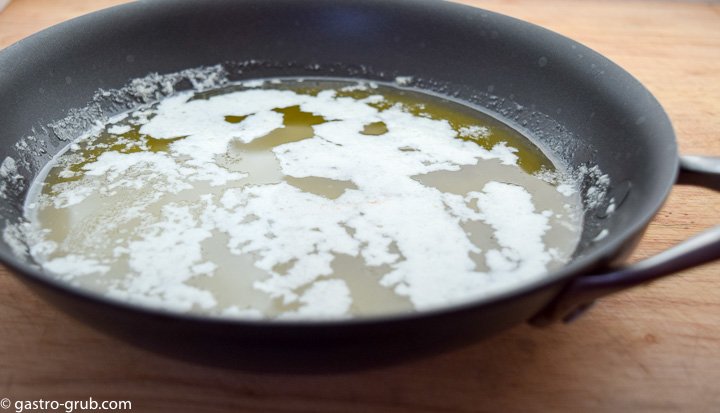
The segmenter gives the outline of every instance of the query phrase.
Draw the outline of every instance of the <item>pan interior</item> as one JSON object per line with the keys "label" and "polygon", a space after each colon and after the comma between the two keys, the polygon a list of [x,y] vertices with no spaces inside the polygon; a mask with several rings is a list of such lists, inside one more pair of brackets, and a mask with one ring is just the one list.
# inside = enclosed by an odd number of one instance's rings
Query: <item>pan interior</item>
{"label": "pan interior", "polygon": [[[31,255],[48,273],[76,287],[140,305],[221,317],[299,319],[376,316],[436,308],[506,291],[564,265],[572,255],[580,237],[582,217],[577,177],[515,128],[467,104],[405,86],[407,79],[399,78],[394,84],[342,79],[275,78],[225,84],[219,88],[186,91],[115,116],[65,147],[41,172],[28,198],[26,213],[34,240],[30,246]],[[215,138],[205,130],[220,127],[220,133],[249,132],[253,123],[271,123],[276,117],[281,122],[246,141],[241,133],[224,142],[204,166],[194,152],[206,150],[187,142]],[[423,145],[422,129],[450,131],[459,149],[478,154],[472,159],[444,158]],[[364,157],[361,144],[352,154],[353,141],[332,141],[339,132],[332,129],[343,122],[357,129],[352,138],[364,142],[376,141],[373,156]],[[269,94],[287,100],[263,111],[242,110],[243,102],[263,99]],[[127,166],[139,159],[146,171],[166,161],[184,165],[152,177]],[[213,103],[223,100],[240,107],[220,111],[216,124],[186,125],[184,117],[203,122],[215,115]],[[283,218],[266,213],[269,207],[290,198],[281,216],[291,216],[292,227],[277,226]],[[416,160],[419,165],[401,181],[386,177]],[[383,142],[406,138],[393,155],[383,152]],[[418,192],[433,195],[441,210],[428,209]],[[178,174],[205,174],[190,185],[171,176]],[[402,115],[426,123],[417,128],[396,122]],[[298,157],[314,157],[308,170],[297,169]],[[175,110],[169,129],[152,128]],[[407,271],[425,272],[432,282],[415,280]],[[368,116],[335,112],[345,104],[347,110],[370,111]],[[448,227],[434,225],[433,215],[451,219]],[[493,212],[505,208],[511,216],[492,219]],[[462,273],[472,280],[453,284],[452,277]],[[258,238],[244,236],[258,229],[258,223],[265,233]],[[278,199],[268,192],[269,188],[284,188]],[[217,223],[235,219],[237,228]],[[307,143],[310,151],[293,153]],[[391,235],[404,229],[410,237]],[[362,167],[377,160],[374,170]],[[286,256],[272,258],[279,248]],[[350,151],[332,150],[347,145]],[[240,194],[240,202],[227,194]],[[385,168],[394,161],[401,166]],[[235,201],[240,208],[227,207]]]}

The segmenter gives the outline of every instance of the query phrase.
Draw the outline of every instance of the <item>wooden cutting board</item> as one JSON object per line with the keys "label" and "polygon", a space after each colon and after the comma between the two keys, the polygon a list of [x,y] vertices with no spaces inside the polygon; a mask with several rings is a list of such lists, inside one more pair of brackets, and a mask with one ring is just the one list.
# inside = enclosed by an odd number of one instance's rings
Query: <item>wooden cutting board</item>
{"label": "wooden cutting board", "polygon": [[[195,366],[150,354],[100,334],[68,318],[37,298],[5,270],[0,267],[0,399],[21,400],[130,400],[134,411],[214,412],[231,411],[268,412],[306,411],[311,412],[532,412],[536,411],[601,412],[629,411],[720,412],[720,264],[712,264],[603,300],[600,306],[574,324],[538,329],[523,325],[467,348],[415,362],[365,372],[312,376],[255,374]],[[674,123],[682,152],[720,155],[720,5],[665,1],[595,1],[467,0],[471,4],[533,22],[580,41],[612,59],[640,79],[664,105]],[[701,189],[677,186],[634,254],[634,260],[655,254],[720,221],[720,195]],[[14,0],[0,15],[0,49],[50,25],[124,0]]]}

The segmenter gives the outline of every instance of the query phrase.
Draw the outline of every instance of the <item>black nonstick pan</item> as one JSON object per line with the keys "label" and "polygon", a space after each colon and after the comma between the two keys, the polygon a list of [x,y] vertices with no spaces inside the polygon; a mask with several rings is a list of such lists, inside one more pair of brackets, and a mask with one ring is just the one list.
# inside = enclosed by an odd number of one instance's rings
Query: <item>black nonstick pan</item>
{"label": "black nonstick pan", "polygon": [[[678,179],[719,189],[720,161],[707,157],[679,157],[672,127],[661,106],[637,80],[604,57],[571,40],[528,23],[489,12],[452,3],[420,1],[247,0],[180,0],[137,2],[94,13],[45,30],[0,52],[0,159],[12,158],[20,176],[2,172],[1,228],[20,221],[28,184],[48,161],[77,133],[78,124],[57,123],[84,107],[83,115],[108,116],[139,101],[105,99],[99,90],[118,89],[151,73],[177,73],[185,69],[221,65],[232,80],[279,76],[343,77],[392,81],[397,76],[413,76],[414,85],[476,105],[521,130],[572,168],[597,166],[610,179],[605,198],[586,209],[582,239],[573,260],[561,270],[502,295],[416,314],[334,321],[236,321],[169,313],[130,306],[74,289],[43,275],[7,236],[0,243],[0,260],[38,293],[68,313],[114,335],[158,352],[212,364],[250,369],[321,371],[362,367],[430,353],[476,340],[523,322],[539,325],[576,318],[598,298],[720,257],[720,226],[664,253],[633,266],[621,266]],[[175,88],[190,88],[192,83],[178,79]],[[614,200],[615,212],[608,214],[609,201]]]}

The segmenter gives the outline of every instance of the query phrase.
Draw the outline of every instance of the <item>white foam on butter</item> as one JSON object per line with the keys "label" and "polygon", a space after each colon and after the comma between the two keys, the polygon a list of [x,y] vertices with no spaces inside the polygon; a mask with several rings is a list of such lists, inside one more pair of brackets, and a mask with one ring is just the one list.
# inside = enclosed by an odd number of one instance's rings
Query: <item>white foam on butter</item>
{"label": "white foam on butter", "polygon": [[349,289],[346,283],[341,280],[334,279],[330,280],[322,280],[314,283],[300,296],[299,300],[302,304],[298,310],[282,314],[279,318],[284,319],[309,319],[335,318],[339,315],[347,314],[352,302]]}
{"label": "white foam on butter", "polygon": [[64,280],[70,280],[75,277],[92,274],[105,274],[111,267],[102,264],[95,259],[91,259],[77,255],[70,254],[65,256],[53,259],[43,263],[43,268],[57,274],[61,274]]}
{"label": "white foam on butter", "polygon": [[[252,89],[195,100],[189,92],[165,99],[154,109],[142,112],[140,132],[158,139],[173,139],[167,152],[106,152],[83,167],[85,176],[79,181],[56,185],[55,208],[67,208],[82,202],[94,192],[151,186],[156,195],[143,202],[157,202],[163,193],[177,193],[200,182],[224,188],[221,195],[206,194],[189,204],[164,204],[159,220],[139,226],[125,244],[115,248],[117,258],[126,259],[131,272],[108,291],[110,296],[140,304],[180,311],[213,308],[217,303],[212,293],[187,284],[194,276],[211,276],[217,267],[203,255],[202,243],[217,232],[227,235],[229,252],[256,256],[255,265],[269,276],[254,283],[254,288],[288,304],[297,304],[297,309],[280,316],[288,319],[347,317],[352,304],[351,291],[343,280],[333,278],[332,266],[336,253],[362,257],[368,266],[389,266],[390,271],[381,278],[381,284],[408,298],[417,309],[424,310],[462,302],[506,290],[544,274],[552,257],[542,240],[549,227],[547,215],[535,210],[530,194],[522,187],[493,181],[463,197],[423,185],[412,177],[438,171],[455,171],[483,160],[497,160],[506,165],[517,165],[516,149],[501,143],[488,150],[472,142],[462,141],[447,121],[415,116],[397,106],[381,111],[370,105],[377,97],[364,101],[338,96],[331,90],[312,96],[285,90]],[[273,110],[293,105],[330,121],[314,127],[314,137],[277,146],[272,150],[284,175],[297,178],[318,177],[351,182],[355,185],[334,200],[303,191],[283,181],[259,185],[233,185],[248,174],[226,170],[215,162],[234,141],[249,143],[283,126],[283,115]],[[91,257],[68,256],[44,262],[45,269],[62,276],[105,271],[107,266]],[[489,224],[501,248],[483,251],[472,243],[460,224],[474,220]],[[254,308],[229,307],[217,312],[223,316],[256,318],[262,315]],[[388,132],[378,136],[362,134],[365,125],[383,121]],[[479,272],[470,254],[484,254],[490,271]],[[246,117],[239,123],[225,122],[225,116]],[[487,132],[479,129],[464,131],[475,136]],[[138,214],[147,205],[136,205]],[[276,269],[284,265],[289,267],[281,272]]]}
{"label": "white foam on butter", "polygon": [[474,125],[463,127],[459,129],[460,136],[468,138],[477,139],[482,139],[486,138],[490,135],[490,131],[487,127]]}
{"label": "white foam on butter", "polygon": [[201,242],[211,236],[211,231],[198,220],[189,206],[168,204],[163,207],[161,220],[145,227],[137,228],[137,239],[129,242],[125,252],[128,258],[128,265],[134,272],[109,291],[111,296],[132,302],[147,303],[179,311],[188,311],[194,306],[205,309],[213,307],[216,303],[211,293],[184,284],[195,275],[206,272],[209,268],[203,263]]}
{"label": "white foam on butter", "polygon": [[483,221],[492,227],[495,231],[494,235],[502,249],[487,251],[488,265],[495,277],[512,277],[518,279],[523,279],[531,277],[536,274],[537,268],[545,268],[552,258],[545,248],[542,237],[549,228],[547,214],[535,211],[530,194],[520,186],[495,182],[488,182],[480,193],[474,192],[468,194],[468,198],[475,199]]}
{"label": "white foam on butter", "polygon": [[114,125],[107,129],[108,133],[119,135],[121,135],[130,131],[131,127],[128,125]]}

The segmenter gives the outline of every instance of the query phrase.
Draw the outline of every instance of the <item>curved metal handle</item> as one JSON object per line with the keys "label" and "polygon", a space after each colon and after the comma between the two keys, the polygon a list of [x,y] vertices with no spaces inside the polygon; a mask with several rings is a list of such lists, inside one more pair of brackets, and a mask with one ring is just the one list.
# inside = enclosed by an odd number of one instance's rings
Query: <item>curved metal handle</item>
{"label": "curved metal handle", "polygon": [[[532,325],[543,326],[558,321],[571,322],[593,305],[595,300],[612,293],[649,282],[667,275],[720,259],[720,224],[659,254],[635,264],[604,274],[578,277],[569,283],[553,301],[529,321]],[[720,157],[683,156],[680,161],[681,173],[677,183],[703,186],[720,191]]]}
{"label": "curved metal handle", "polygon": [[698,156],[682,156],[680,159],[681,174],[679,175],[677,183],[682,184],[701,186],[720,191],[720,157]]}

